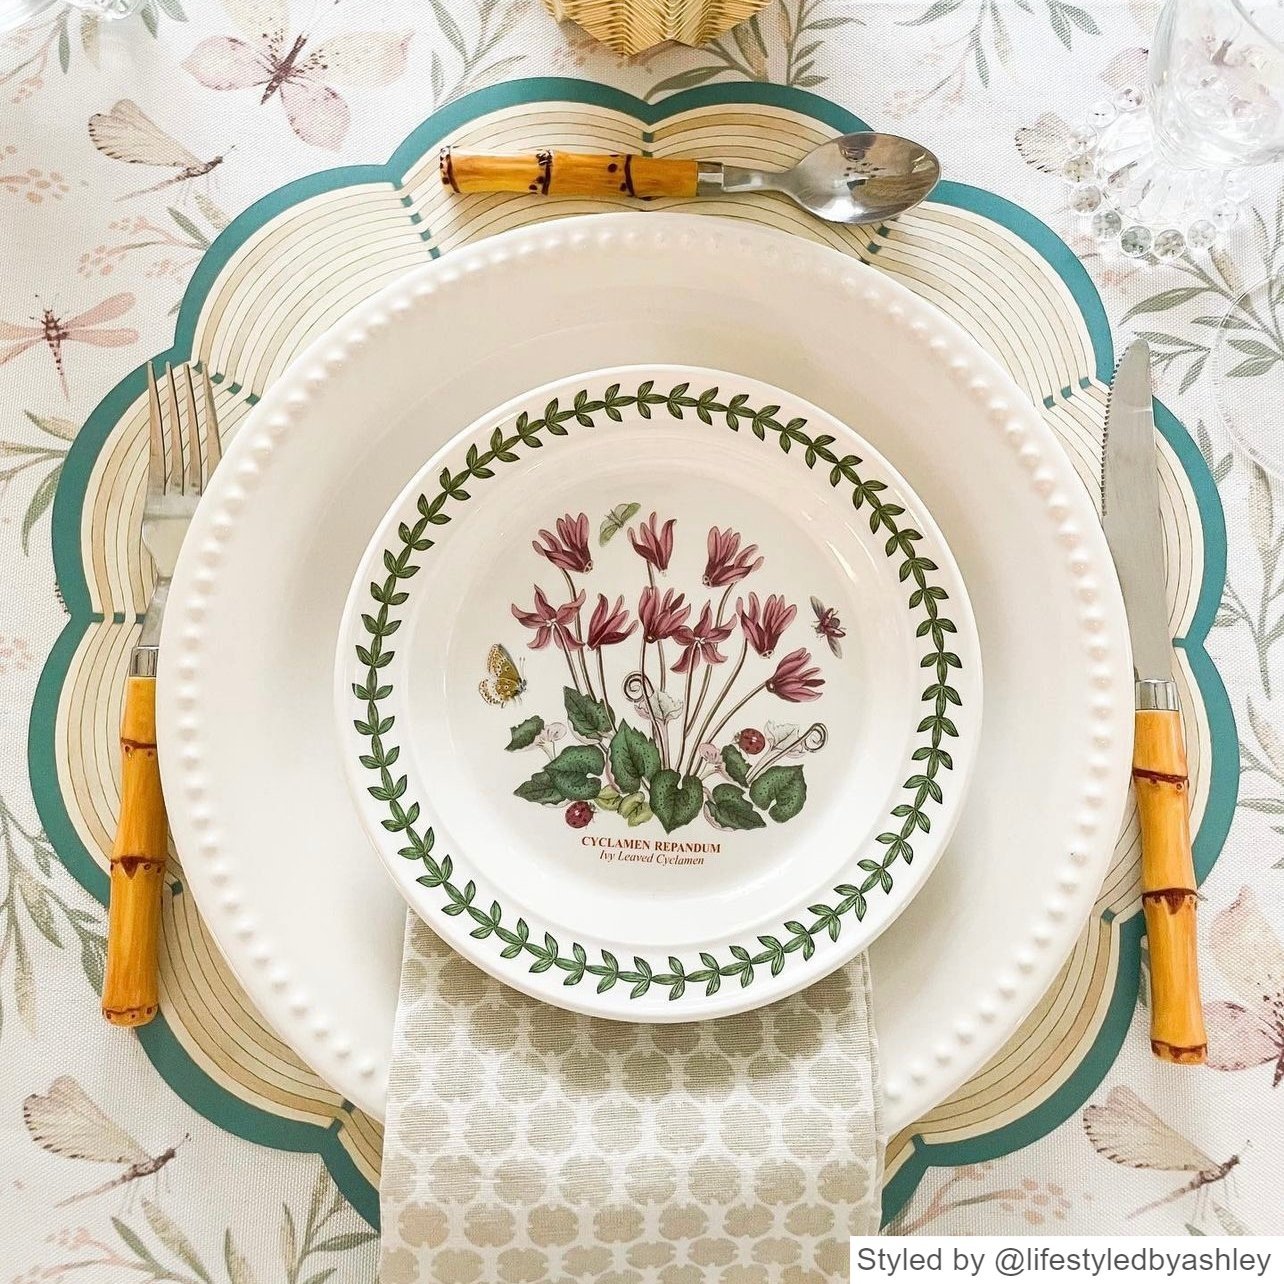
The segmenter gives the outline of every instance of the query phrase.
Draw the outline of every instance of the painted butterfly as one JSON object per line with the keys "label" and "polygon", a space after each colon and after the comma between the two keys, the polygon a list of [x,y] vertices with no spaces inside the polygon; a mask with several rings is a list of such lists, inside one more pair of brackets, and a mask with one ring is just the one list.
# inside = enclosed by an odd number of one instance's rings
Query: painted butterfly
{"label": "painted butterfly", "polygon": [[501,707],[522,696],[528,687],[526,681],[507,649],[501,644],[491,645],[486,662],[487,676],[479,684],[479,692],[487,703]]}
{"label": "painted butterfly", "polygon": [[601,546],[605,546],[640,510],[640,504],[636,502],[632,502],[617,505],[608,512],[601,524],[599,534],[599,541]]}
{"label": "painted butterfly", "polygon": [[810,600],[816,619],[814,628],[817,636],[825,638],[834,657],[841,658],[842,654],[840,639],[846,636],[846,632],[835,609],[824,605],[819,598],[813,595]]}

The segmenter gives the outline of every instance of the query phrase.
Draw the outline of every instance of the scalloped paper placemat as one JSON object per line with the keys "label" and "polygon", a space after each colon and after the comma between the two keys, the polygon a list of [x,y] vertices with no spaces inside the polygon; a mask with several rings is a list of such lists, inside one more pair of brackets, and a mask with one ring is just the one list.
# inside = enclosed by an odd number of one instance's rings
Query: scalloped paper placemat
{"label": "scalloped paper placemat", "polygon": [[[434,114],[384,166],[322,172],[260,200],[221,234],[192,277],[167,359],[204,361],[217,381],[220,422],[232,434],[262,392],[298,352],[346,311],[407,270],[465,243],[534,221],[620,207],[599,201],[491,194],[449,199],[438,179],[436,152],[443,142],[495,152],[545,146],[694,157],[715,151],[730,163],[784,168],[826,137],[866,127],[849,113],[811,94],[768,85],[708,86],[652,105],[586,81],[530,80],[479,91]],[[1086,484],[1095,489],[1112,352],[1108,325],[1094,289],[1070,250],[1033,217],[983,191],[944,182],[932,201],[887,227],[823,225],[771,196],[652,204],[750,220],[826,243],[895,277],[955,319],[1010,371],[1054,429]],[[107,860],[118,804],[117,731],[125,665],[151,583],[138,535],[146,468],[146,405],[141,369],[110,393],[80,433],[64,470],[54,512],[54,559],[71,620],[42,677],[31,729],[31,767],[43,823],[68,867],[92,893],[105,901]],[[888,1145],[885,1214],[895,1214],[929,1165],[973,1162],[1013,1150],[1046,1133],[1083,1101],[1115,1058],[1135,1004],[1140,966],[1137,831],[1131,819],[1089,923],[1049,993],[1001,1052],[956,1094]],[[212,1121],[264,1144],[320,1151],[349,1198],[375,1220],[381,1128],[321,1081],[265,1025],[220,958],[176,864],[165,907],[160,1020],[140,1032],[150,1055],[175,1090]],[[1163,494],[1171,612],[1188,726],[1197,866],[1206,874],[1224,839],[1233,805],[1237,743],[1221,683],[1202,648],[1224,578],[1225,542],[1220,502],[1199,452],[1180,425],[1161,410]]]}

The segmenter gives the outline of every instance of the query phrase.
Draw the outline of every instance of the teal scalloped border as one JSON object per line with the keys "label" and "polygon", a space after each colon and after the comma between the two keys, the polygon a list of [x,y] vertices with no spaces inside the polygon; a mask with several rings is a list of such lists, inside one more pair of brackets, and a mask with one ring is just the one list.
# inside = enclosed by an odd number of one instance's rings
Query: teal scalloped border
{"label": "teal scalloped border", "polygon": [[[652,126],[678,113],[709,105],[760,104],[796,111],[844,133],[867,128],[860,119],[825,98],[786,87],[757,83],[708,85],[651,104],[594,82],[562,78],[531,78],[477,91],[441,109],[414,130],[383,165],[350,166],[323,171],[288,184],[253,203],[220,234],[193,272],[177,317],[174,345],[155,360],[179,362],[188,359],[196,321],[209,289],[233,253],[278,213],[324,192],[367,182],[401,183],[407,169],[456,128],[494,110],[534,102],[569,101],[616,109]],[[38,683],[28,735],[28,760],[35,800],[43,825],[64,866],[98,901],[106,901],[107,878],[79,840],[58,788],[55,758],[55,719],[59,695],[79,641],[94,621],[80,551],[80,519],[90,474],[110,430],[145,385],[142,365],[124,378],[93,411],[69,450],[52,509],[54,570],[70,617],[45,666]],[[1211,794],[1194,846],[1197,871],[1202,881],[1217,858],[1233,818],[1238,778],[1238,740],[1227,692],[1204,647],[1225,584],[1226,525],[1215,483],[1194,441],[1167,410],[1158,406],[1157,423],[1187,473],[1196,498],[1205,538],[1205,574],[1191,630],[1176,643],[1185,650],[1206,706],[1212,735]],[[927,1169],[992,1159],[1029,1144],[1058,1126],[1084,1103],[1117,1056],[1136,1004],[1140,964],[1140,912],[1120,923],[1120,973],[1102,1030],[1086,1058],[1052,1098],[1019,1120],[978,1138],[946,1144],[914,1140],[914,1150],[883,1192],[886,1219],[902,1208]],[[235,1135],[275,1148],[319,1153],[346,1196],[372,1226],[378,1221],[378,1193],[361,1175],[337,1138],[338,1122],[326,1127],[286,1120],[244,1102],[215,1082],[188,1058],[162,1016],[137,1034],[161,1077],[195,1110]],[[946,180],[937,187],[933,200],[972,211],[1003,225],[1027,242],[1059,274],[1076,301],[1091,335],[1099,379],[1109,380],[1115,362],[1108,320],[1089,276],[1066,244],[1033,215],[991,192]]]}

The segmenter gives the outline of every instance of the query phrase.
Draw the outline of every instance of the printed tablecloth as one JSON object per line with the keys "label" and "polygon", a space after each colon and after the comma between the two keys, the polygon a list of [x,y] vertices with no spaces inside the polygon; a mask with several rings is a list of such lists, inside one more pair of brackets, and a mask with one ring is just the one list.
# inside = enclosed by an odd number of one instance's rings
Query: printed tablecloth
{"label": "printed tablecloth", "polygon": [[[184,1103],[197,1070],[179,1047],[107,1031],[97,1018],[104,912],[68,874],[41,826],[27,754],[38,680],[67,622],[50,551],[50,509],[68,446],[103,395],[147,356],[170,346],[178,303],[206,248],[231,217],[290,179],[340,164],[380,163],[432,111],[472,90],[513,78],[549,74],[606,82],[652,103],[699,86],[760,80],[823,94],[872,124],[920,137],[940,154],[946,173],[1022,204],[1080,249],[1121,342],[1144,332],[1158,353],[1159,393],[1188,427],[1219,488],[1227,520],[1227,583],[1208,647],[1230,693],[1245,773],[1229,839],[1205,885],[1202,927],[1208,998],[1244,1006],[1227,1028],[1244,1070],[1175,1071],[1151,1060],[1141,1011],[1112,1064],[1084,1064],[1060,1125],[1046,1116],[960,1167],[929,1167],[893,1221],[895,1231],[1281,1233],[1284,1223],[1271,1187],[1284,1121],[1275,1105],[1281,936],[1284,932],[1284,750],[1277,688],[1284,630],[1284,522],[1278,487],[1231,450],[1207,374],[1210,320],[1273,265],[1284,244],[1284,209],[1273,170],[1257,174],[1244,219],[1212,258],[1150,268],[1096,255],[1067,209],[1058,169],[1067,123],[1140,76],[1153,6],[1002,0],[845,4],[824,0],[774,0],[755,22],[703,51],[669,48],[626,63],[553,23],[533,0],[390,1],[374,13],[351,4],[206,3],[187,14],[175,0],[153,0],[138,17],[112,26],[60,11],[0,40],[0,556],[7,591],[0,598],[0,1058],[0,1188],[6,1192],[3,1268],[21,1280],[354,1281],[373,1278],[374,1236],[329,1175],[351,1190],[340,1147],[308,1144],[278,1115],[223,1113],[220,1127]],[[1163,1139],[1174,1169],[1194,1146],[1226,1173],[1201,1203],[1188,1195],[1130,1216],[1189,1180],[1177,1171],[1123,1170],[1092,1148],[1082,1114],[1117,1090],[1149,1105],[1173,1131]],[[103,1145],[158,1170],[63,1207],[129,1168],[71,1157],[68,1111]],[[327,53],[261,103],[276,60],[302,34]],[[1249,381],[1284,359],[1276,333],[1246,329]],[[69,324],[60,371],[40,333],[45,309]],[[443,1263],[455,1279],[473,1279],[466,1252]],[[123,98],[138,104],[156,130],[113,108]],[[185,183],[147,191],[186,166],[198,171]],[[111,156],[143,154],[168,170]],[[36,1144],[24,1104],[49,1141]]]}

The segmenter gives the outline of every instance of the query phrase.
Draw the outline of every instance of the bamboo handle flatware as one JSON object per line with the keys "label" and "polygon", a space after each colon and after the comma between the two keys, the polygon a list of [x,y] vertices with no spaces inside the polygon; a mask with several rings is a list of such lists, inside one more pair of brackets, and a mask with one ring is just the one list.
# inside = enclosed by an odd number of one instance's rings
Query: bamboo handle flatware
{"label": "bamboo handle flatware", "polygon": [[168,831],[155,742],[155,678],[131,675],[127,682],[120,740],[122,764],[121,800],[117,831],[111,855],[107,962],[102,1001],[103,1016],[114,1025],[134,1026],[145,1024],[155,1016],[158,1007],[157,954],[163,880],[167,857]]}
{"label": "bamboo handle flatware", "polygon": [[1177,686],[1171,675],[1171,646],[1165,592],[1165,557],[1159,506],[1159,486],[1148,345],[1140,339],[1127,350],[1116,371],[1108,406],[1103,463],[1103,523],[1120,578],[1132,642],[1135,683],[1135,734],[1132,773],[1141,826],[1141,888],[1150,954],[1152,1051],[1162,1060],[1180,1064],[1200,1064],[1206,1059],[1206,1037],[1200,993],[1196,944],[1196,889],[1189,822],[1189,787],[1186,753]]}
{"label": "bamboo handle flatware", "polygon": [[441,182],[455,192],[517,192],[541,195],[628,196],[646,199],[658,197],[694,197],[697,193],[700,163],[694,160],[648,157],[631,154],[584,154],[543,150],[526,154],[500,155],[460,152],[448,147],[440,153]]}
{"label": "bamboo handle flatware", "polygon": [[151,1022],[158,1009],[158,946],[168,840],[168,829],[156,746],[155,681],[162,620],[170,582],[182,542],[200,496],[222,454],[214,400],[207,372],[202,372],[199,398],[191,367],[167,368],[160,387],[148,366],[149,463],[141,539],[155,564],[155,583],[137,643],[131,654],[121,729],[122,781],[118,826],[111,859],[106,971],[102,999],[103,1016],[113,1024],[133,1027]]}
{"label": "bamboo handle flatware", "polygon": [[1142,894],[1150,957],[1152,1049],[1160,1059],[1183,1064],[1205,1061],[1206,1039],[1200,994],[1196,945],[1196,892],[1189,825],[1187,759],[1180,713],[1175,709],[1142,709],[1137,711],[1132,772],[1139,812],[1142,840]]}
{"label": "bamboo handle flatware", "polygon": [[634,197],[646,200],[661,197],[688,198],[761,191],[782,193],[819,218],[838,223],[871,223],[894,217],[924,200],[941,175],[937,158],[923,146],[891,134],[857,133],[838,137],[818,146],[789,169],[781,171],[750,169],[704,160],[650,157],[627,153],[589,154],[543,150],[511,156],[472,153],[445,146],[440,153],[441,183],[455,193],[521,193],[545,196]]}

